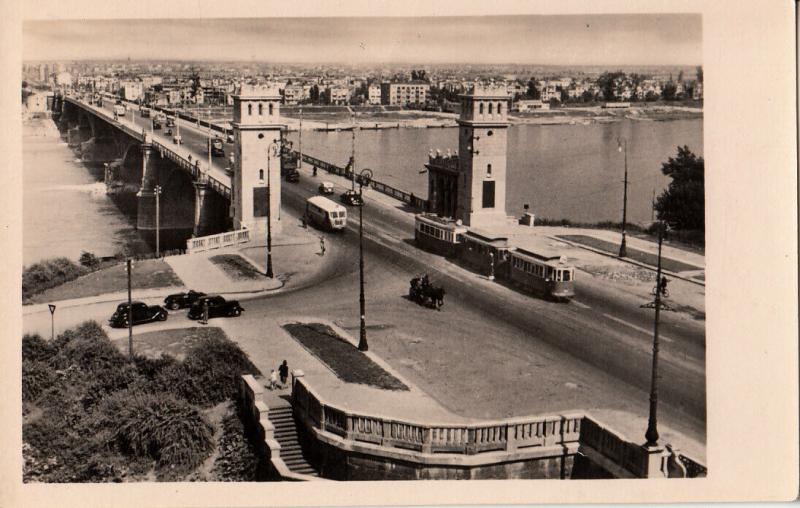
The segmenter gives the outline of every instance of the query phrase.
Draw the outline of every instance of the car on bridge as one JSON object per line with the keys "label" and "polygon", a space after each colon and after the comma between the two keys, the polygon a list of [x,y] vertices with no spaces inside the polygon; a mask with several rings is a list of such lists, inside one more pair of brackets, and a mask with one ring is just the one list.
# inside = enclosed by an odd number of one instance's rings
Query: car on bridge
{"label": "car on bridge", "polygon": [[[163,307],[156,305],[151,306],[139,301],[132,301],[130,306],[133,325],[141,324],[156,321],[166,321],[168,313]],[[129,321],[129,305],[126,301],[119,304],[116,310],[109,319],[109,325],[112,327],[121,327],[126,328],[130,326]]]}
{"label": "car on bridge", "polygon": [[171,310],[176,310],[189,307],[202,297],[207,293],[190,290],[185,292],[168,295],[164,301],[164,306]]}
{"label": "car on bridge", "polygon": [[166,119],[166,126],[169,127],[174,127],[175,125],[175,118],[171,116],[167,116]]}
{"label": "car on bridge", "polygon": [[300,178],[300,173],[295,169],[290,169],[285,172],[285,180],[288,182],[295,183],[299,182]]}
{"label": "car on bridge", "polygon": [[187,316],[191,320],[203,319],[204,306],[208,305],[208,318],[219,317],[238,317],[244,309],[237,300],[226,301],[224,297],[217,295],[206,295],[197,299],[191,306]]}
{"label": "car on bridge", "polygon": [[225,153],[223,143],[220,138],[216,138],[212,139],[207,139],[207,149],[210,149],[212,156],[219,157],[224,157]]}
{"label": "car on bridge", "polygon": [[363,206],[363,199],[359,193],[352,190],[348,190],[340,195],[340,201],[347,205],[354,206]]}
{"label": "car on bridge", "polygon": [[330,195],[334,193],[334,185],[332,182],[326,181],[322,181],[324,182],[321,182],[318,188],[319,193],[323,195]]}
{"label": "car on bridge", "polygon": [[150,116],[151,110],[147,107],[142,106],[140,110],[141,116],[143,118],[149,118]]}

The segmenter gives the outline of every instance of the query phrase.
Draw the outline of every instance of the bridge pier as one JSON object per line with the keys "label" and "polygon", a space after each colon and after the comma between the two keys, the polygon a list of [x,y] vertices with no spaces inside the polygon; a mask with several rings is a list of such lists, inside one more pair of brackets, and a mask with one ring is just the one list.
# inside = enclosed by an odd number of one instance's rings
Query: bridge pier
{"label": "bridge pier", "polygon": [[195,205],[194,228],[193,233],[196,238],[210,234],[209,224],[211,219],[209,202],[211,189],[207,183],[199,181],[194,183],[195,189]]}
{"label": "bridge pier", "polygon": [[149,162],[152,150],[152,147],[145,137],[144,142],[141,146],[142,160],[142,180],[139,192],[137,194],[138,199],[137,214],[137,229],[155,229],[156,224],[155,215],[155,192],[156,180],[152,166]]}

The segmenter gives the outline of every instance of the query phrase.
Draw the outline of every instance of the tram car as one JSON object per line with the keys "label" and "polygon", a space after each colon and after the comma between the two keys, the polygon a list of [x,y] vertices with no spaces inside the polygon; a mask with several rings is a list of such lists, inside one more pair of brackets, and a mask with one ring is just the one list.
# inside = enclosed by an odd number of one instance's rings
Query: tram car
{"label": "tram car", "polygon": [[479,232],[473,229],[466,232],[463,236],[463,244],[460,251],[460,258],[464,263],[483,275],[504,278],[508,277],[508,255],[510,248],[507,237],[492,235],[483,231]]}
{"label": "tram car", "polygon": [[335,231],[342,230],[346,227],[347,217],[347,212],[346,208],[323,196],[314,196],[307,199],[306,204],[305,219],[318,227]]}
{"label": "tram car", "polygon": [[510,251],[510,269],[509,278],[512,283],[521,287],[526,290],[549,299],[567,301],[575,295],[574,285],[574,267],[567,264],[566,257],[554,251],[542,250],[533,251],[517,248]]}
{"label": "tram car", "polygon": [[423,213],[415,216],[415,243],[420,247],[431,252],[449,257],[457,257],[463,240],[463,236],[467,231],[467,227],[462,225],[459,221],[440,217],[434,214]]}

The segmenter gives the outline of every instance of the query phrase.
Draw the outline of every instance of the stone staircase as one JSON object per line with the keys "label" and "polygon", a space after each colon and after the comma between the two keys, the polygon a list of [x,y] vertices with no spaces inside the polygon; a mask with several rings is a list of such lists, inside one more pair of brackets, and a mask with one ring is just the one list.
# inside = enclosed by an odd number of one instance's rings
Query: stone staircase
{"label": "stone staircase", "polygon": [[283,404],[275,406],[270,406],[269,413],[269,419],[274,426],[274,438],[281,445],[280,457],[290,470],[295,473],[318,477],[318,473],[311,465],[306,458],[299,442],[296,424],[292,412],[292,407],[286,400]]}

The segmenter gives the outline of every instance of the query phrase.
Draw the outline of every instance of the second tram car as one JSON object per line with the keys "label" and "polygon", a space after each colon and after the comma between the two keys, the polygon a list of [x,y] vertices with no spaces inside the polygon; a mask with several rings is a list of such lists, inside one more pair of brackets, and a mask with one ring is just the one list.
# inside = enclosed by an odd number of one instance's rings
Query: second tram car
{"label": "second tram car", "polygon": [[307,199],[306,206],[305,219],[319,227],[334,230],[342,230],[346,227],[347,215],[346,208],[325,197],[319,196],[314,196]]}
{"label": "second tram car", "polygon": [[461,260],[483,275],[503,278],[508,276],[508,254],[510,247],[506,236],[495,236],[485,232],[479,232],[475,230],[471,230],[464,234],[464,240],[461,252]]}
{"label": "second tram car", "polygon": [[510,250],[510,270],[509,277],[512,283],[517,284],[530,291],[545,297],[561,300],[567,300],[573,297],[575,293],[574,286],[574,267],[568,265],[565,257],[555,252],[540,251],[536,252],[518,248]]}
{"label": "second tram car", "polygon": [[420,247],[433,252],[450,257],[458,256],[460,244],[463,240],[463,236],[467,231],[467,227],[457,222],[450,219],[442,218],[434,214],[423,213],[415,216],[415,241]]}

